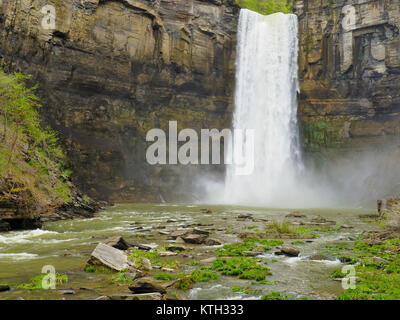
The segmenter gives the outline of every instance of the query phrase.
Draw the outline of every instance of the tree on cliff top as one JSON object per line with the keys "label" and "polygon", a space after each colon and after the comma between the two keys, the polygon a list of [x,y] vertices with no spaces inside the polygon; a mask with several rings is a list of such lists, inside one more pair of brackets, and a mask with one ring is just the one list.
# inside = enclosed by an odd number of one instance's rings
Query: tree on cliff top
{"label": "tree on cliff top", "polygon": [[23,205],[31,210],[36,207],[62,204],[70,200],[70,190],[66,180],[68,173],[62,170],[64,155],[57,143],[56,134],[51,130],[42,128],[37,110],[40,106],[38,97],[34,93],[36,86],[29,88],[24,84],[29,78],[21,74],[7,75],[0,69],[0,201],[13,202],[20,206]]}
{"label": "tree on cliff top", "polygon": [[293,2],[292,0],[235,0],[240,7],[249,9],[265,15],[275,13],[277,12],[290,13],[292,12],[292,8]]}

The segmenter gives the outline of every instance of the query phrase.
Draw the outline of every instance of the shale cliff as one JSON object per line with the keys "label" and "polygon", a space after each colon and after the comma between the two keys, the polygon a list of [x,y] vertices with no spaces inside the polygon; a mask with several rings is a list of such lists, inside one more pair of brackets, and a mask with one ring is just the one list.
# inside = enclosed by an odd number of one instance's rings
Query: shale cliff
{"label": "shale cliff", "polygon": [[[230,127],[234,84],[236,33],[239,8],[230,0],[0,0],[0,52],[3,68],[7,71],[20,71],[33,76],[40,86],[40,94],[44,105],[41,112],[47,122],[60,133],[74,173],[75,180],[84,192],[96,197],[114,200],[157,201],[178,196],[177,186],[191,187],[191,174],[181,175],[182,170],[193,170],[176,166],[153,167],[147,164],[145,157],[147,131],[153,128],[167,129],[168,121],[177,120],[179,128],[221,128]],[[183,175],[188,181],[179,181]]]}
{"label": "shale cliff", "polygon": [[295,12],[299,17],[299,28],[300,48],[299,69],[301,81],[301,92],[299,108],[305,150],[311,152],[328,152],[333,150],[336,154],[348,150],[360,150],[366,147],[377,148],[386,144],[400,141],[400,40],[399,32],[400,22],[400,0],[349,1],[339,0],[335,1],[321,0],[297,0],[294,4]]}

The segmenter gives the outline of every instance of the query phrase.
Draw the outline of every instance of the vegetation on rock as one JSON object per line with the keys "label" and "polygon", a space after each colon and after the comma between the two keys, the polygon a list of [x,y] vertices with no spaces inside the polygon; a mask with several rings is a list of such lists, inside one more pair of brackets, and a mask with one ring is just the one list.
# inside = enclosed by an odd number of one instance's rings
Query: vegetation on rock
{"label": "vegetation on rock", "polygon": [[71,200],[71,191],[67,181],[70,172],[63,170],[64,156],[62,149],[58,146],[56,133],[49,128],[42,128],[38,112],[40,105],[39,100],[35,93],[37,85],[30,88],[26,87],[26,81],[31,78],[18,73],[9,76],[0,69],[0,201],[16,203],[18,207],[22,207],[31,210],[42,207],[61,205]]}
{"label": "vegetation on rock", "polygon": [[265,15],[274,13],[279,12],[287,13],[291,13],[292,9],[293,1],[289,0],[236,0],[236,2],[240,7],[249,9],[260,13]]}

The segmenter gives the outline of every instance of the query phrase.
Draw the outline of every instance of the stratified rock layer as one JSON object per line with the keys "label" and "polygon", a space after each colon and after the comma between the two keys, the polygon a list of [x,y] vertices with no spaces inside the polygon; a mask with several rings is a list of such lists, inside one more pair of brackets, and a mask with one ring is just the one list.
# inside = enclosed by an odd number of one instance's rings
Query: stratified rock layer
{"label": "stratified rock layer", "polygon": [[359,1],[297,0],[294,6],[296,14],[299,16],[300,58],[301,95],[299,108],[305,149],[309,151],[359,149],[369,146],[375,147],[388,142],[399,142],[400,130],[400,39],[399,35],[400,19],[400,0]]}
{"label": "stratified rock layer", "polygon": [[[19,71],[32,76],[40,85],[40,94],[44,103],[42,113],[46,121],[60,132],[74,172],[75,179],[84,191],[93,196],[115,200],[158,201],[163,198],[167,200],[179,198],[178,184],[185,190],[192,188],[194,168],[185,168],[188,174],[182,175],[183,169],[177,166],[152,167],[146,163],[146,133],[153,128],[161,128],[167,131],[168,121],[177,120],[179,129],[221,128],[230,127],[235,70],[234,66],[238,9],[231,0],[114,0],[18,0],[1,0],[0,5],[0,57],[4,59],[3,66],[7,71]],[[55,30],[51,28],[53,10],[45,5],[52,5],[55,9]],[[189,177],[183,182],[182,177]]]}

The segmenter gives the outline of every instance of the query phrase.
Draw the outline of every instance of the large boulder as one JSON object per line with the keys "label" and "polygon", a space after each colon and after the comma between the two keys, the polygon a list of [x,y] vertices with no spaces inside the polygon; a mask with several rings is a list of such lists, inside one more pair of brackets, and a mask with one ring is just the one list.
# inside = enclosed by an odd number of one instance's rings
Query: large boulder
{"label": "large boulder", "polygon": [[279,252],[275,253],[279,255],[284,255],[292,257],[297,257],[299,255],[300,251],[294,248],[290,247],[282,247]]}
{"label": "large boulder", "polygon": [[109,238],[104,241],[104,244],[106,244],[117,249],[122,250],[126,250],[131,246],[120,236],[115,236]]}
{"label": "large boulder", "polygon": [[104,266],[109,268],[113,270],[120,271],[129,268],[131,264],[128,259],[128,256],[122,251],[100,242],[92,253],[90,258],[87,264],[95,266]]}

